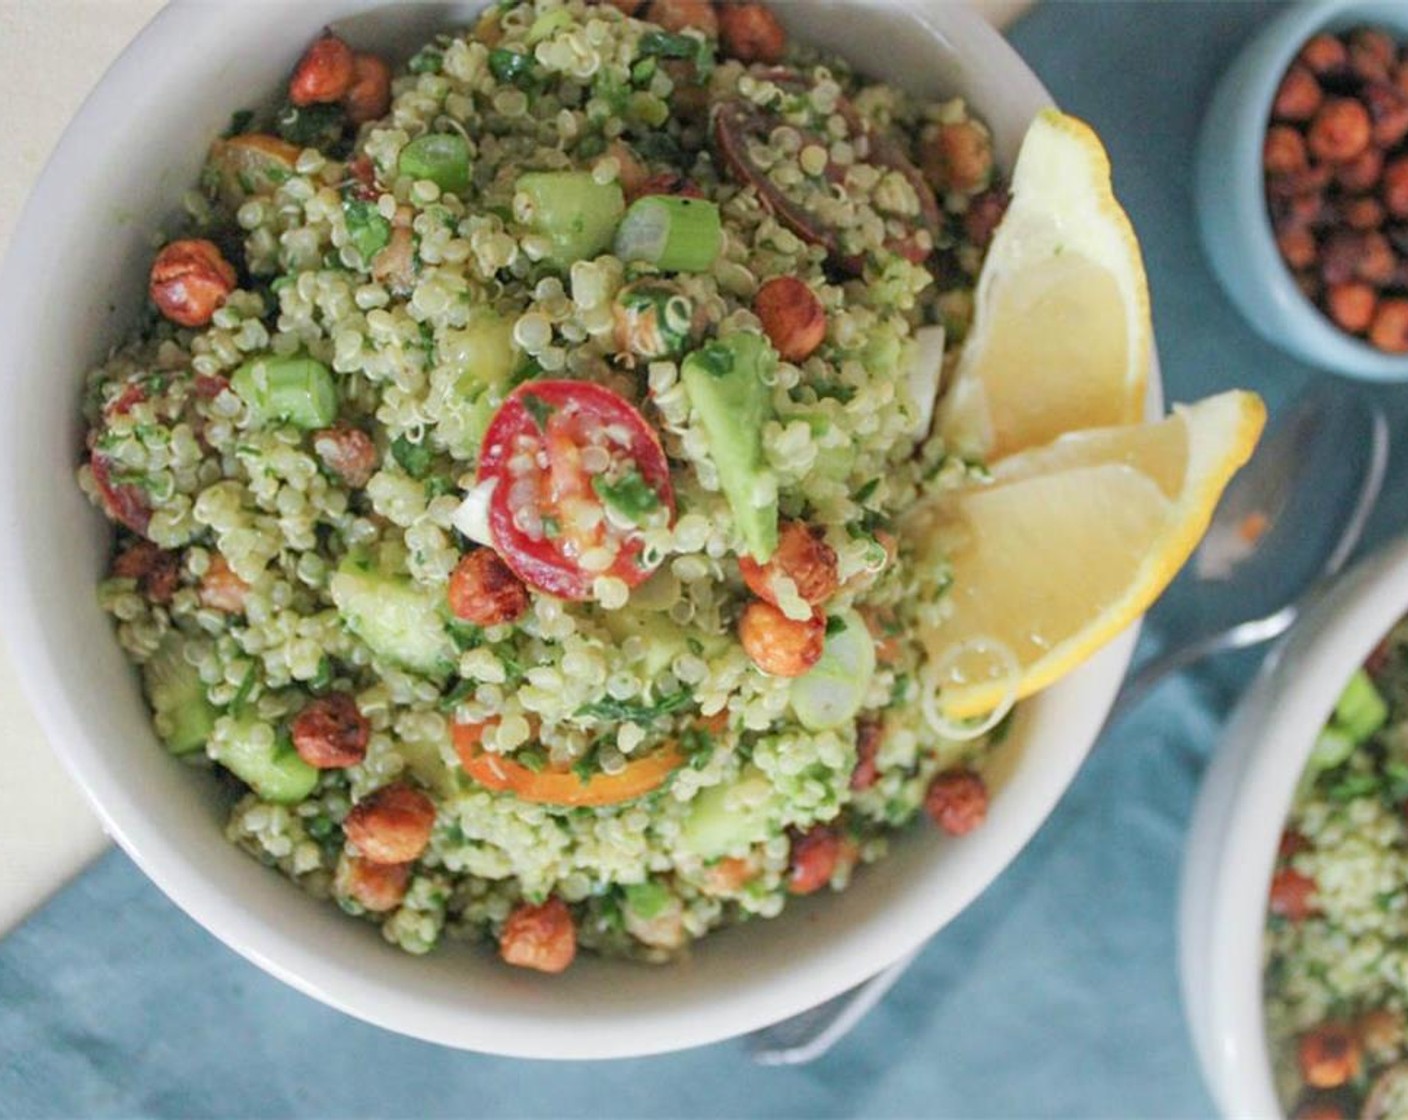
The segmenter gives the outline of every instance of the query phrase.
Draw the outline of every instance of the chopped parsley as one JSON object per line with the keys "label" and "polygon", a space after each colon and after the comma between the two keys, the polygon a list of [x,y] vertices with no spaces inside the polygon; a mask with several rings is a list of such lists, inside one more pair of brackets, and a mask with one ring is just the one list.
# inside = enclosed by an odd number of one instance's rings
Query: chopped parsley
{"label": "chopped parsley", "polygon": [[346,199],[343,203],[344,217],[350,241],[365,261],[369,262],[390,240],[391,226],[372,203],[357,199]]}
{"label": "chopped parsley", "polygon": [[425,442],[413,442],[404,436],[398,436],[391,444],[392,455],[397,464],[414,479],[423,480],[429,472],[433,453]]}
{"label": "chopped parsley", "polygon": [[533,418],[539,429],[545,433],[551,417],[556,410],[553,405],[531,393],[525,393],[521,398],[523,405]]}
{"label": "chopped parsley", "polygon": [[633,465],[615,482],[608,481],[605,476],[597,475],[592,478],[592,488],[605,505],[626,520],[634,524],[640,524],[645,517],[660,507],[660,498]]}
{"label": "chopped parsley", "polygon": [[615,699],[610,697],[581,706],[574,714],[576,718],[588,718],[604,721],[625,722],[648,724],[658,719],[681,711],[693,701],[692,691],[686,687],[660,698],[654,703]]}

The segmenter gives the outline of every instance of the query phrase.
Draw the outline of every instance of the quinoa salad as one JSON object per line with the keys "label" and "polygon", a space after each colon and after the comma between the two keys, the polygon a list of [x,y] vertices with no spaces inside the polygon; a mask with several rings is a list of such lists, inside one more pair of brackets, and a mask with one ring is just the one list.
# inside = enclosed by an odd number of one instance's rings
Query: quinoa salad
{"label": "quinoa salad", "polygon": [[1265,946],[1264,999],[1278,1092],[1288,1115],[1299,1118],[1408,1117],[1408,815],[1408,622],[1400,622],[1351,680],[1316,744],[1285,827],[1271,887]]}
{"label": "quinoa salad", "polygon": [[921,496],[983,476],[930,433],[936,396],[970,322],[975,276],[1007,200],[986,128],[960,100],[924,103],[807,46],[758,3],[534,1],[491,5],[472,27],[451,27],[406,60],[324,31],[267,105],[235,113],[169,237],[153,246],[148,305],[137,328],[86,381],[81,487],[116,526],[112,558],[98,594],[142,680],[164,747],[229,790],[228,839],[303,888],[372,923],[400,949],[424,954],[447,936],[488,942],[510,965],[561,972],[581,949],[654,961],[676,959],[711,929],[777,914],[795,896],[840,889],[918,817],[956,837],[982,824],[988,804],[981,764],[1006,726],[1003,709],[968,725],[946,720],[937,701],[941,672],[915,634],[943,616],[947,575],[942,563],[916,564],[897,525]]}

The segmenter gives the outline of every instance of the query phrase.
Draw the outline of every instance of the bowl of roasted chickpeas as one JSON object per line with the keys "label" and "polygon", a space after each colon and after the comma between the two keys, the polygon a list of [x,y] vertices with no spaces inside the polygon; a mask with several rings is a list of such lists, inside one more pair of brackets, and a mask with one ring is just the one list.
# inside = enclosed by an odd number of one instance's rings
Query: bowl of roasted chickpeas
{"label": "bowl of roasted chickpeas", "polygon": [[1195,193],[1204,249],[1227,294],[1258,334],[1304,361],[1340,374],[1378,381],[1408,379],[1408,6],[1361,0],[1316,0],[1284,10],[1247,44],[1221,80],[1205,113],[1196,164]]}

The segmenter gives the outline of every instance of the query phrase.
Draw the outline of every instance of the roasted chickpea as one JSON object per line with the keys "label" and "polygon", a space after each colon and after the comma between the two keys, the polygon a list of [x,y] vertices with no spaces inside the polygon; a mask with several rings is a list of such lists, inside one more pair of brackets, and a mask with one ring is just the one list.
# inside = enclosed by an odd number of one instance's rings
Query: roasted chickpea
{"label": "roasted chickpea", "polygon": [[1405,1040],[1405,1022],[1403,1016],[1385,1008],[1379,1008],[1363,1013],[1353,1026],[1364,1050],[1371,1056],[1382,1062],[1392,1060],[1402,1053]]}
{"label": "roasted chickpea", "polygon": [[334,876],[333,893],[338,897],[353,901],[369,912],[381,913],[396,909],[404,899],[410,875],[410,863],[383,864],[364,859],[344,851],[340,857]]}
{"label": "roasted chickpea", "polygon": [[1354,160],[1336,167],[1334,173],[1335,181],[1346,191],[1353,193],[1362,193],[1372,190],[1378,183],[1383,172],[1384,160],[1382,152],[1375,148],[1370,147]]}
{"label": "roasted chickpea", "polygon": [[647,193],[642,188],[650,176],[649,169],[639,158],[631,147],[623,141],[616,139],[607,146],[606,155],[616,160],[619,168],[618,182],[628,203]]}
{"label": "roasted chickpea", "polygon": [[313,448],[322,464],[350,488],[357,489],[365,487],[378,466],[378,455],[372,438],[360,429],[346,425],[317,431],[313,437]]}
{"label": "roasted chickpea", "polygon": [[706,894],[714,896],[735,894],[757,875],[758,869],[756,864],[750,859],[742,857],[724,857],[705,868],[699,887]]}
{"label": "roasted chickpea", "polygon": [[111,576],[135,580],[139,591],[148,601],[158,605],[165,605],[171,601],[180,582],[180,558],[177,553],[165,550],[148,541],[143,540],[131,544],[114,558],[111,569]]}
{"label": "roasted chickpea", "polygon": [[1276,175],[1293,173],[1304,169],[1309,165],[1305,142],[1300,131],[1290,125],[1274,125],[1267,132],[1263,147],[1263,165],[1267,174]]}
{"label": "roasted chickpea", "polygon": [[429,843],[436,816],[434,804],[426,794],[407,784],[399,782],[378,789],[354,805],[344,820],[343,827],[347,839],[363,857],[378,863],[405,863],[417,859]]}
{"label": "roasted chickpea", "polygon": [[825,541],[823,530],[799,521],[787,521],[780,526],[777,550],[765,566],[746,556],[739,558],[740,572],[749,589],[762,600],[775,606],[779,606],[779,596],[774,581],[778,576],[790,578],[795,587],[797,596],[813,607],[823,604],[834,594],[838,586],[836,553]]}
{"label": "roasted chickpea", "polygon": [[1302,227],[1292,227],[1277,235],[1277,245],[1282,256],[1292,269],[1301,269],[1310,267],[1316,259],[1317,249],[1314,237],[1309,230]]}
{"label": "roasted chickpea", "polygon": [[924,804],[925,811],[938,826],[951,835],[962,836],[972,831],[982,824],[986,817],[988,798],[986,787],[981,776],[971,770],[955,769],[942,772],[933,779],[926,794]]}
{"label": "roasted chickpea", "polygon": [[505,963],[549,973],[560,973],[572,963],[576,952],[576,927],[570,911],[562,898],[554,896],[541,905],[522,904],[509,915],[500,934],[500,954]]}
{"label": "roasted chickpea", "polygon": [[1377,199],[1371,196],[1345,199],[1341,206],[1341,213],[1346,226],[1359,231],[1368,231],[1377,229],[1383,225],[1386,214],[1383,204]]}
{"label": "roasted chickpea", "polygon": [[818,297],[805,282],[793,276],[779,276],[766,281],[755,295],[753,305],[765,333],[784,361],[799,363],[806,360],[824,341],[827,329],[826,313]]}
{"label": "roasted chickpea", "polygon": [[823,825],[818,825],[792,839],[787,887],[790,894],[803,895],[814,893],[829,885],[838,871],[854,863],[856,856],[854,844],[841,835],[836,829]]}
{"label": "roasted chickpea", "polygon": [[1366,85],[1362,91],[1361,97],[1367,107],[1372,124],[1372,142],[1377,148],[1386,150],[1396,147],[1408,133],[1408,96],[1385,80]]}
{"label": "roasted chickpea", "polygon": [[496,552],[486,547],[476,549],[461,558],[451,576],[447,592],[451,611],[456,617],[480,626],[495,626],[515,621],[525,613],[530,605],[527,588]]}
{"label": "roasted chickpea", "polygon": [[297,64],[288,89],[289,100],[296,106],[304,107],[315,104],[340,102],[346,95],[353,84],[355,66],[353,53],[347,43],[328,31],[312,43]]}
{"label": "roasted chickpea", "polygon": [[1408,353],[1408,298],[1381,299],[1369,329],[1369,339],[1374,346],[1389,353]]}
{"label": "roasted chickpea", "polygon": [[658,24],[666,31],[677,33],[692,28],[700,31],[710,38],[717,38],[719,31],[719,22],[713,6],[710,0],[652,0],[646,12],[645,19]]}
{"label": "roasted chickpea", "polygon": [[918,156],[922,173],[935,190],[940,192],[955,191],[970,193],[985,187],[991,175],[993,164],[991,137],[977,122],[961,121],[940,125],[926,132],[920,141]]}
{"label": "roasted chickpea", "polygon": [[237,285],[237,274],[216,245],[205,239],[184,239],[169,243],[157,254],[150,273],[149,294],[163,316],[179,325],[193,328],[205,326]]}
{"label": "roasted chickpea", "polygon": [[1321,105],[1323,94],[1319,83],[1311,72],[1303,66],[1293,65],[1284,77],[1273,101],[1273,116],[1278,119],[1301,122],[1310,120]]}
{"label": "roasted chickpea", "polygon": [[1346,1023],[1327,1022],[1303,1034],[1298,1043],[1297,1054],[1299,1069],[1306,1085],[1319,1089],[1332,1089],[1343,1085],[1358,1075],[1361,1067],[1361,1049],[1355,1034]]}
{"label": "roasted chickpea", "polygon": [[1346,163],[1358,157],[1370,145],[1372,129],[1368,111],[1360,101],[1348,98],[1334,98],[1326,101],[1312,121],[1307,136],[1308,149],[1317,159],[1331,163]]}
{"label": "roasted chickpea", "polygon": [[871,788],[878,779],[879,774],[877,758],[879,749],[884,739],[884,726],[878,719],[862,719],[857,723],[856,734],[856,750],[857,758],[849,783],[851,790],[858,792]]}
{"label": "roasted chickpea", "polygon": [[760,62],[772,65],[781,61],[786,51],[786,34],[780,22],[764,4],[747,2],[726,2],[720,5],[718,13],[721,46],[726,54],[746,63]]}
{"label": "roasted chickpea", "polygon": [[1315,899],[1316,886],[1314,880],[1289,867],[1283,867],[1274,874],[1270,887],[1269,908],[1272,913],[1293,922],[1300,922],[1316,912]]}
{"label": "roasted chickpea", "polygon": [[1343,329],[1351,333],[1360,333],[1368,329],[1372,321],[1377,304],[1377,293],[1371,285],[1363,282],[1350,282],[1331,286],[1325,292],[1326,306],[1331,318]]}
{"label": "roasted chickpea", "polygon": [[1386,165],[1383,171],[1381,189],[1383,201],[1388,212],[1396,218],[1408,218],[1408,156],[1395,159]]}
{"label": "roasted chickpea", "polygon": [[1370,230],[1358,234],[1359,250],[1355,271],[1356,277],[1366,282],[1380,286],[1388,284],[1394,277],[1398,262],[1392,247],[1387,238],[1381,232]]}
{"label": "roasted chickpea", "polygon": [[199,602],[207,608],[230,614],[243,613],[250,586],[231,570],[225,558],[216,552],[210,558],[206,571],[202,577],[198,589]]}
{"label": "roasted chickpea", "polygon": [[1342,41],[1335,36],[1327,33],[1322,33],[1314,36],[1302,46],[1299,56],[1299,61],[1314,74],[1322,76],[1341,70],[1347,65],[1348,58],[1347,49]]}
{"label": "roasted chickpea", "polygon": [[320,769],[343,768],[360,763],[365,756],[371,733],[370,721],[360,711],[354,698],[349,694],[339,692],[315,699],[303,708],[291,723],[290,732],[294,747],[300,757],[310,765]]}
{"label": "roasted chickpea", "polygon": [[771,675],[783,677],[797,677],[807,672],[820,658],[824,649],[825,623],[819,616],[798,622],[790,619],[769,602],[753,601],[745,609],[739,623],[739,637],[745,651],[758,668]]}
{"label": "roasted chickpea", "polygon": [[350,85],[342,99],[350,122],[356,126],[385,116],[391,105],[391,69],[385,61],[375,54],[358,52],[353,56],[353,75]]}

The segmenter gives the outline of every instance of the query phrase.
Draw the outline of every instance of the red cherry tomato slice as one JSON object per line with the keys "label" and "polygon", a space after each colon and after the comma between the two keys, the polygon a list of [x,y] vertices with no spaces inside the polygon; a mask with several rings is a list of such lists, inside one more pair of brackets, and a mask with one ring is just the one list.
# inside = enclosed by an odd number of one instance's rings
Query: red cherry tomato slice
{"label": "red cherry tomato slice", "polygon": [[607,388],[585,381],[548,380],[525,383],[504,400],[485,433],[478,472],[479,482],[495,481],[489,508],[489,528],[497,551],[520,579],[536,589],[573,601],[590,599],[597,576],[614,576],[633,588],[649,576],[651,569],[641,562],[643,526],[673,522],[675,501],[665,454],[656,433],[629,401]]}

